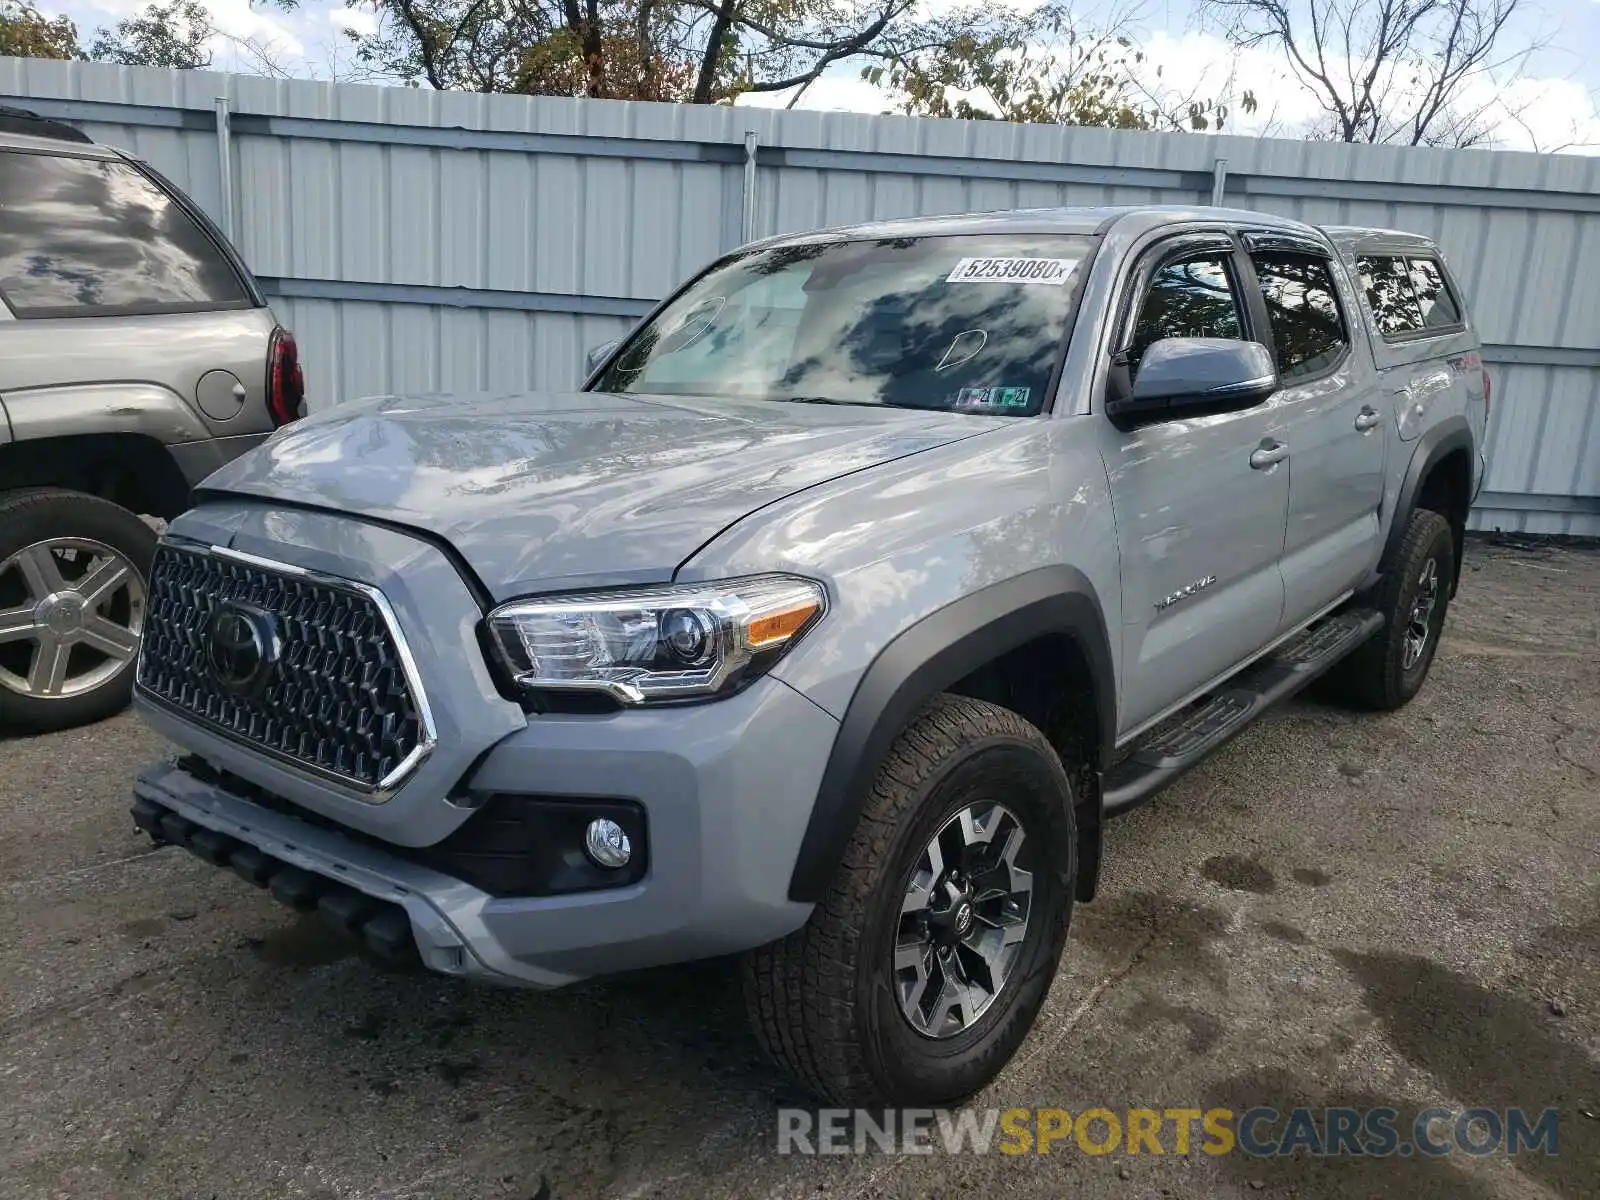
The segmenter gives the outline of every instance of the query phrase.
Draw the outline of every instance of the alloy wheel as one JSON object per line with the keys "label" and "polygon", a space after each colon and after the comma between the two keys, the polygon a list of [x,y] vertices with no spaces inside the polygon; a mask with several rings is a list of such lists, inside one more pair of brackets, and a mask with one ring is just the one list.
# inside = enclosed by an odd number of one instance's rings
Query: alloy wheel
{"label": "alloy wheel", "polygon": [[1403,670],[1410,671],[1422,660],[1433,632],[1433,620],[1438,601],[1440,588],[1437,560],[1431,556],[1426,561],[1420,574],[1404,636]]}
{"label": "alloy wheel", "polygon": [[902,1013],[915,1032],[936,1040],[956,1036],[976,1023],[1007,984],[1022,951],[1030,920],[1033,874],[1017,864],[1027,838],[1023,825],[1009,809],[998,803],[981,802],[966,807],[946,821],[925,848],[905,888],[893,956],[894,980]]}
{"label": "alloy wheel", "polygon": [[68,698],[92,692],[124,670],[137,653],[146,607],[146,586],[140,572],[124,555],[101,541],[64,537],[32,543],[0,561],[0,687],[36,699]]}

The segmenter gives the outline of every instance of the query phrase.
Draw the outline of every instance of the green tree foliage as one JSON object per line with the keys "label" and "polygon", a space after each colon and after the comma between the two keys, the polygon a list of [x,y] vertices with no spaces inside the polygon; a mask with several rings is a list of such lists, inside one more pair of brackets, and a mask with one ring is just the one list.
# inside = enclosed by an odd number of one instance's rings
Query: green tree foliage
{"label": "green tree foliage", "polygon": [[209,12],[198,0],[171,0],[165,6],[157,1],[134,16],[120,21],[112,29],[101,28],[88,54],[92,59],[128,66],[145,66],[184,69],[203,69],[211,65],[212,53],[208,44],[216,33]]}
{"label": "green tree foliage", "polygon": [[77,31],[73,22],[65,17],[47,17],[25,0],[0,0],[0,55],[63,60],[80,59],[84,57],[78,43]]}
{"label": "green tree foliage", "polygon": [[[348,32],[360,61],[384,74],[439,89],[714,103],[747,91],[777,91],[809,83],[835,62],[889,52],[904,31],[914,26],[913,0],[346,0],[349,6],[373,13],[378,23],[375,33]],[[294,8],[299,0],[276,0],[284,8]]]}

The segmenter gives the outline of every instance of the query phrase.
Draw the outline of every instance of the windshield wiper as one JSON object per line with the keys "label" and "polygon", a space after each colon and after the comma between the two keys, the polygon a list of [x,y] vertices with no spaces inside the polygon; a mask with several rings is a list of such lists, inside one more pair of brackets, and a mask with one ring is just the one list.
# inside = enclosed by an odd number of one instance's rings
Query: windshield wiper
{"label": "windshield wiper", "polygon": [[855,402],[844,401],[826,397],[816,396],[799,395],[780,398],[777,402],[828,405],[839,405],[854,406]]}

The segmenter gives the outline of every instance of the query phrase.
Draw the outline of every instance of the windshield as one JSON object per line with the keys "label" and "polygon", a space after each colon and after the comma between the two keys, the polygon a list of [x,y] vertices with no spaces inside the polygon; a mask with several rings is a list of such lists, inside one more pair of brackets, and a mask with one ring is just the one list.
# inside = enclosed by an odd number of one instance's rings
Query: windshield
{"label": "windshield", "polygon": [[631,338],[593,386],[600,391],[739,397],[766,400],[889,406],[1023,416],[1039,413],[1064,342],[1065,329],[1093,238],[1056,235],[972,235],[841,241],[783,246],[732,257],[709,270]]}

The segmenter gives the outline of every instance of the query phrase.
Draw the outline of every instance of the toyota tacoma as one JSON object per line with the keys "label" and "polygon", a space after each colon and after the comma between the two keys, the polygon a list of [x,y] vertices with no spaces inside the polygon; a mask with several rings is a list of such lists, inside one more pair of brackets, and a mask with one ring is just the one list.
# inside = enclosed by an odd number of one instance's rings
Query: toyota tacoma
{"label": "toyota tacoma", "polygon": [[316,412],[210,476],[156,551],[135,694],[140,709],[182,751],[138,776],[133,816],[139,827],[337,923],[376,955],[462,976],[545,989],[624,970],[737,953],[755,1033],[777,1061],[819,1096],[843,1103],[939,1104],[968,1095],[996,1076],[1030,1031],[1062,954],[1074,904],[1094,898],[1104,822],[1145,799],[1313,679],[1367,709],[1397,709],[1424,684],[1459,575],[1466,514],[1481,480],[1490,391],[1477,336],[1438,248],[1424,237],[1215,209],[1051,209],[896,221],[771,239],[733,251],[685,284],[620,342],[600,349],[577,393],[369,399]]}

